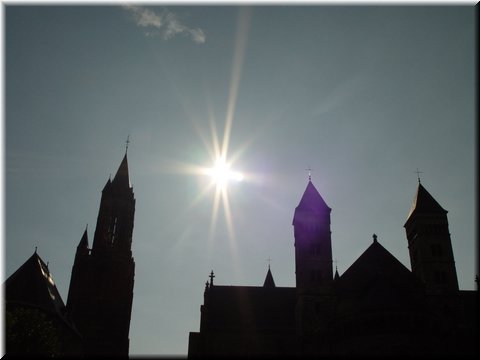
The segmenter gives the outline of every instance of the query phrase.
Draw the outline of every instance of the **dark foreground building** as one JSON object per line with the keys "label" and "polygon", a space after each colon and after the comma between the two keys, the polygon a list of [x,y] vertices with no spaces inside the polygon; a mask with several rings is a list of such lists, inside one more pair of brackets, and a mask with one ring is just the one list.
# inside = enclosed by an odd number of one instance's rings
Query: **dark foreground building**
{"label": "dark foreground building", "polygon": [[375,234],[372,243],[355,262],[340,276],[337,271],[333,275],[330,221],[330,209],[310,180],[295,212],[293,220],[296,276],[296,288],[276,287],[269,267],[263,287],[241,286],[222,286],[213,284],[213,271],[204,291],[204,303],[201,307],[200,332],[190,332],[188,357],[219,355],[224,356],[289,356],[320,355],[403,356],[471,355],[477,353],[477,291],[459,291],[447,217],[447,213],[419,182],[416,195],[405,225],[412,270],[408,269],[380,244]]}
{"label": "dark foreground building", "polygon": [[[89,247],[86,229],[77,247],[72,272],[67,302],[65,306],[50,274],[48,267],[36,253],[5,281],[6,319],[6,354],[55,355],[103,355],[128,356],[129,348],[129,333],[133,295],[135,265],[131,250],[134,221],[135,201],[133,190],[130,185],[127,158],[126,153],[113,180],[109,179],[103,190],[92,247]],[[47,339],[40,345],[32,343],[38,340],[26,337],[18,338],[26,333],[17,319],[25,319],[26,328],[30,328],[33,320],[43,330],[53,328],[53,343]],[[17,324],[16,328],[8,326]]]}

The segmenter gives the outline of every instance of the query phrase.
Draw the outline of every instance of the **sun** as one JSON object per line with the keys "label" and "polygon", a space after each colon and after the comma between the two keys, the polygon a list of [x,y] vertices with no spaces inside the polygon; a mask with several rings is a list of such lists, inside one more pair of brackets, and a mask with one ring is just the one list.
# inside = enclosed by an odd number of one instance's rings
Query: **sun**
{"label": "sun", "polygon": [[227,162],[225,158],[221,157],[217,157],[215,161],[214,166],[206,170],[206,174],[210,176],[213,184],[220,190],[226,190],[227,185],[230,181],[234,181],[238,182],[243,180],[244,177],[242,173],[235,171],[231,170],[231,165]]}

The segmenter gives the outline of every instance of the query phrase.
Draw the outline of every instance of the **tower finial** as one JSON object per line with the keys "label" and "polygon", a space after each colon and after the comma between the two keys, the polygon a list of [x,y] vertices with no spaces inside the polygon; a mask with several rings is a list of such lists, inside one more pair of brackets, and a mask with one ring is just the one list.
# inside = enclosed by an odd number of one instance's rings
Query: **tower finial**
{"label": "tower finial", "polygon": [[420,184],[421,182],[420,177],[420,173],[424,173],[420,171],[419,171],[418,167],[415,172],[416,174],[417,172],[418,183]]}
{"label": "tower finial", "polygon": [[210,286],[213,286],[213,279],[215,276],[213,270],[212,270],[209,277],[210,277]]}
{"label": "tower finial", "polygon": [[126,142],[126,152],[127,154],[129,143],[130,143],[129,136],[128,134]]}
{"label": "tower finial", "polygon": [[311,181],[311,172],[313,169],[312,170],[310,166],[306,169],[304,170],[308,171],[308,180]]}
{"label": "tower finial", "polygon": [[372,237],[373,237],[374,244],[375,243],[377,243],[377,235],[374,233]]}
{"label": "tower finial", "polygon": [[271,257],[270,259],[270,257],[265,261],[268,261],[268,269],[270,270]]}

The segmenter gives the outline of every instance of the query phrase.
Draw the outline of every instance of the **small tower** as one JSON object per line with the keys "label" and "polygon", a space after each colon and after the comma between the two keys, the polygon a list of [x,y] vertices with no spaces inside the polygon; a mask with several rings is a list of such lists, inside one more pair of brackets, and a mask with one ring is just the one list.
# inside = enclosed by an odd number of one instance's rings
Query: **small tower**
{"label": "small tower", "polygon": [[447,213],[422,185],[419,180],[417,191],[410,211],[404,226],[408,242],[408,246],[412,271],[425,284],[428,291],[435,293],[443,293],[447,292],[458,291],[458,284],[455,264],[451,241],[448,224]]}
{"label": "small tower", "polygon": [[124,157],[113,180],[109,179],[103,189],[92,248],[88,248],[87,229],[77,247],[72,273],[67,304],[67,309],[75,325],[83,336],[87,355],[105,355],[128,356],[129,346],[129,332],[133,297],[134,275],[135,264],[132,255],[131,247],[134,222],[135,202],[134,194],[129,180],[127,152]]}
{"label": "small tower", "polygon": [[297,288],[313,288],[330,284],[333,279],[330,219],[331,208],[329,208],[309,178],[307,186],[298,206],[296,207],[293,220],[295,244],[295,254],[296,284]]}
{"label": "small tower", "polygon": [[[331,210],[325,202],[311,181],[310,175],[308,184],[298,206],[296,207],[293,220],[295,244],[295,258],[297,301],[295,309],[295,314],[297,334],[300,340],[301,352],[309,353],[309,348],[318,334],[324,334],[327,330],[327,326],[334,311],[333,278],[332,248],[331,243],[330,216]],[[321,336],[322,340],[327,338]]]}

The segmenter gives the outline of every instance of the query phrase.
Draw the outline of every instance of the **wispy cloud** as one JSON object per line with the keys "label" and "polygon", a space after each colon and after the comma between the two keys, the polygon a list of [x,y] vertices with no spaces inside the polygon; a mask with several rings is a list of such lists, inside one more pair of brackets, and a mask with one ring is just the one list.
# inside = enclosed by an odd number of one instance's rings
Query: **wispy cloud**
{"label": "wispy cloud", "polygon": [[146,36],[158,36],[165,40],[170,39],[177,35],[184,35],[188,36],[196,43],[205,43],[206,39],[204,31],[199,28],[191,28],[180,22],[176,14],[165,9],[158,13],[141,6],[131,5],[124,5],[123,8],[131,14],[137,26],[144,28],[144,32]]}

